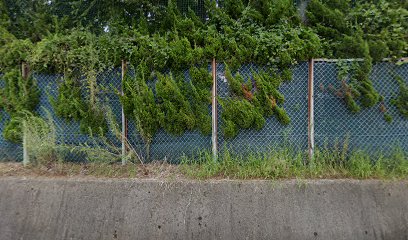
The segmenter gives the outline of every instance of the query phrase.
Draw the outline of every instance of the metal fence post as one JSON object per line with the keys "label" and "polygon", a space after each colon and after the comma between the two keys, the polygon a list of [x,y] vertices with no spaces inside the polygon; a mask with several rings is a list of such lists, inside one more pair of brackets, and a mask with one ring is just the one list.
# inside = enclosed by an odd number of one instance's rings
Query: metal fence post
{"label": "metal fence post", "polygon": [[308,65],[308,151],[309,159],[313,159],[315,145],[314,138],[314,59],[310,59]]}
{"label": "metal fence post", "polygon": [[[26,122],[24,119],[23,124],[23,144],[22,142],[23,148],[23,165],[26,166],[30,163],[30,161],[27,147],[26,128]],[[21,70],[22,78],[26,81],[29,75],[29,68],[27,63],[26,62],[22,62],[21,66]]]}
{"label": "metal fence post", "polygon": [[213,80],[212,93],[212,152],[214,161],[217,161],[217,157],[218,153],[217,154],[218,148],[218,135],[217,137],[218,131],[218,124],[217,103],[217,87],[216,66],[216,61],[214,58],[212,61],[212,76]]}
{"label": "metal fence post", "polygon": [[[122,165],[124,165],[127,163],[126,156],[126,147],[127,129],[127,120],[125,116],[123,104],[122,103],[121,110],[121,119],[122,129],[121,133],[122,155]],[[124,93],[124,81],[126,73],[127,65],[126,61],[122,60],[121,73],[121,94],[123,97]]]}

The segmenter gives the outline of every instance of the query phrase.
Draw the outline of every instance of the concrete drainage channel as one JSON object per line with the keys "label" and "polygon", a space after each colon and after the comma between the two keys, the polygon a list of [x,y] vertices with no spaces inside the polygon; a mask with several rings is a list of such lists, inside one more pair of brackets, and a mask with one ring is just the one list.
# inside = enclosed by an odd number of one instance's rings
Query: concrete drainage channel
{"label": "concrete drainage channel", "polygon": [[25,239],[33,240],[76,239],[92,240],[101,239],[338,239],[408,239],[408,182],[404,181],[395,182],[342,180],[289,181],[183,181],[132,180],[100,179],[76,179],[26,178],[6,177],[0,179],[0,240]]}

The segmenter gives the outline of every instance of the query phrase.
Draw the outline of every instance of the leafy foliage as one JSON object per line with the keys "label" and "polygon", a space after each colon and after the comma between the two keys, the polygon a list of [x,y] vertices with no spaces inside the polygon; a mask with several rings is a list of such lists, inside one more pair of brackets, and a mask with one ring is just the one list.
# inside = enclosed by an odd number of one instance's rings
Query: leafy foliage
{"label": "leafy foliage", "polygon": [[135,70],[135,76],[131,77],[128,72],[124,81],[124,95],[120,97],[124,107],[125,114],[134,120],[138,131],[141,135],[146,144],[149,146],[153,138],[159,127],[158,114],[158,109],[156,105],[155,98],[152,90],[147,86],[146,81],[147,76],[145,76],[146,72],[146,65],[140,64]]}
{"label": "leafy foliage", "polygon": [[149,75],[149,70],[144,62],[137,66],[134,70],[127,73],[124,82],[124,94],[120,97],[125,110],[125,114],[135,121],[137,129],[145,143],[148,151],[150,144],[159,128],[163,128],[168,132],[175,135],[181,135],[187,130],[192,130],[197,129],[206,135],[211,133],[211,118],[209,114],[210,94],[210,90],[212,78],[207,69],[203,67],[191,67],[189,73],[191,77],[190,81],[186,82],[182,72],[171,73],[167,74],[156,73],[155,75]]}
{"label": "leafy foliage", "polygon": [[[239,75],[227,77],[235,97],[230,101],[224,103],[224,115],[236,113],[246,117],[241,124],[233,117],[226,117],[225,126],[229,127],[229,136],[234,136],[239,128],[254,127],[258,129],[262,127],[266,117],[273,115],[284,125],[291,121],[282,107],[284,97],[278,90],[280,83],[291,79],[290,65],[315,57],[350,58],[363,58],[364,62],[359,66],[349,70],[349,81],[342,81],[341,94],[351,112],[358,112],[363,107],[371,107],[380,102],[381,98],[369,78],[373,62],[389,57],[394,59],[406,55],[408,50],[408,11],[405,1],[366,0],[362,1],[310,0],[307,9],[307,22],[302,22],[292,0],[230,0],[212,1],[192,0],[181,1],[171,0],[150,1],[146,0],[48,1],[0,0],[0,70],[6,72],[13,70],[22,62],[29,62],[33,71],[64,74],[64,79],[59,88],[60,93],[52,103],[58,115],[64,118],[81,121],[81,129],[86,132],[106,129],[106,123],[97,120],[103,115],[98,98],[99,89],[95,76],[109,68],[119,66],[122,60],[128,61],[131,65],[138,66],[143,62],[143,74],[126,80],[125,95],[122,99],[126,112],[138,124],[146,143],[150,142],[157,129],[162,128],[176,136],[187,130],[199,129],[204,134],[209,133],[211,127],[208,109],[211,80],[206,69],[202,68],[212,58],[228,63],[232,70],[248,62],[271,67],[271,73],[254,74],[253,83],[247,82]],[[184,81],[181,75],[185,69],[190,69],[192,81]],[[147,84],[157,75],[156,86]],[[86,94],[81,94],[79,86],[86,86]],[[247,113],[238,112],[237,106],[241,106]],[[147,96],[138,96],[139,91]],[[143,108],[134,107],[142,103]],[[172,74],[162,74],[170,70]]]}
{"label": "leafy foliage", "polygon": [[157,97],[158,95],[157,103],[159,110],[159,121],[162,127],[168,132],[173,134],[178,135],[182,134],[185,130],[193,130],[196,125],[194,114],[192,110],[191,106],[188,100],[185,95],[183,95],[181,87],[183,79],[179,78],[175,79],[172,74],[165,75],[158,73],[157,76],[158,79],[156,85]]}
{"label": "leafy foliage", "polygon": [[280,84],[285,80],[281,77],[289,77],[287,71],[283,74],[278,74],[273,71],[269,72],[259,71],[258,73],[252,70],[252,77],[246,83],[242,76],[237,72],[234,77],[227,65],[226,64],[225,76],[231,89],[233,95],[231,99],[225,100],[220,99],[220,103],[223,109],[222,120],[223,118],[223,132],[227,138],[232,138],[236,136],[240,128],[246,129],[251,128],[258,130],[262,129],[266,122],[265,118],[274,115],[280,123],[287,125],[290,123],[290,119],[286,112],[279,104],[283,104],[284,100],[284,96],[278,91]]}
{"label": "leafy foliage", "polygon": [[399,112],[404,118],[408,119],[408,86],[400,76],[397,76],[395,77],[399,85],[399,92],[398,96],[391,101],[397,108]]}
{"label": "leafy foliage", "polygon": [[83,108],[83,103],[81,95],[81,87],[77,82],[72,79],[63,79],[60,84],[58,90],[58,94],[56,98],[50,97],[50,101],[54,109],[57,116],[69,120],[74,120],[79,121],[81,117],[80,115]]}
{"label": "leafy foliage", "polygon": [[85,107],[84,108],[80,110],[80,114],[81,118],[80,123],[80,131],[87,134],[94,135],[103,135],[107,132],[108,128],[108,127],[103,109],[99,107],[94,107],[91,105],[85,105]]}
{"label": "leafy foliage", "polygon": [[380,0],[372,1],[358,1],[353,4],[353,1],[321,0],[311,0],[307,8],[308,25],[316,30],[319,36],[325,39],[324,49],[325,55],[329,57],[341,58],[368,57],[369,54],[376,62],[386,57],[400,57],[405,55],[408,49],[407,38],[407,21],[408,11],[401,2]]}
{"label": "leafy foliage", "polygon": [[335,89],[332,85],[331,89],[336,96],[343,98],[345,102],[348,109],[353,113],[357,113],[361,111],[361,106],[367,108],[371,107],[380,102],[381,98],[378,92],[374,88],[372,82],[368,79],[367,72],[369,72],[371,68],[370,62],[364,61],[361,63],[355,63],[351,64],[343,61],[339,61],[337,65],[338,67],[338,78],[341,82],[341,86],[339,89]]}
{"label": "leafy foliage", "polygon": [[4,39],[5,44],[0,49],[0,71],[8,71],[20,66],[21,62],[27,62],[28,59],[33,46],[30,40],[19,40],[15,39],[11,41]]}
{"label": "leafy foliage", "polygon": [[[380,99],[378,92],[374,89],[372,81],[369,79],[372,68],[372,63],[388,57],[394,58],[405,56],[408,51],[408,31],[407,24],[408,10],[404,8],[403,4],[397,1],[387,1],[383,0],[375,1],[359,1],[355,3],[351,1],[345,1],[329,0],[325,1],[319,0],[311,0],[307,7],[308,25],[315,29],[318,35],[325,40],[323,47],[324,52],[326,56],[336,58],[364,58],[363,63],[353,68],[353,72],[349,82],[341,77],[342,85],[341,90],[336,91],[340,97],[344,98],[348,109],[354,113],[359,112],[361,108],[360,105],[367,108],[376,105]],[[358,100],[360,104],[355,101]]]}
{"label": "leafy foliage", "polygon": [[187,87],[184,91],[184,93],[190,101],[191,106],[193,112],[196,117],[196,128],[198,128],[202,134],[207,135],[211,134],[211,117],[209,114],[209,106],[211,103],[211,96],[210,91],[212,83],[212,77],[207,68],[205,67],[197,68],[199,67],[192,67],[189,72],[191,77],[191,80]]}
{"label": "leafy foliage", "polygon": [[33,78],[23,79],[19,71],[18,70],[14,70],[5,74],[2,78],[4,82],[5,87],[1,91],[1,99],[0,106],[5,109],[8,113],[12,115],[24,110],[30,111],[34,111],[39,101],[39,91],[35,82]]}
{"label": "leafy foliage", "polygon": [[[97,74],[107,69],[108,62],[114,67],[113,58],[107,56],[110,54],[106,51],[102,53],[101,48],[97,47],[100,41],[106,44],[105,39],[100,39],[90,32],[82,30],[76,30],[66,35],[54,34],[38,43],[31,56],[30,61],[34,69],[45,72],[55,72],[64,74],[64,79],[59,88],[59,93],[56,99],[50,99],[58,116],[62,117],[68,120],[80,120],[80,130],[84,133],[104,133],[107,129],[106,121],[101,121],[103,116],[103,112],[99,105],[97,96],[98,88],[96,81]],[[81,93],[81,86],[85,86],[86,93],[84,98]]]}
{"label": "leafy foliage", "polygon": [[4,84],[4,88],[0,89],[0,109],[4,109],[10,116],[11,120],[7,123],[3,132],[4,138],[13,142],[20,142],[22,138],[21,137],[22,122],[21,119],[26,115],[25,112],[34,112],[36,107],[39,102],[39,91],[35,82],[33,78],[23,79],[20,73],[16,68],[6,73],[2,78]]}
{"label": "leafy foliage", "polygon": [[24,147],[26,148],[28,157],[31,164],[40,165],[38,164],[45,165],[62,159],[61,150],[64,148],[60,145],[58,145],[56,129],[54,122],[51,116],[51,113],[46,110],[47,119],[44,119],[29,112],[24,112],[24,118],[19,119],[22,123],[22,131],[24,135]]}

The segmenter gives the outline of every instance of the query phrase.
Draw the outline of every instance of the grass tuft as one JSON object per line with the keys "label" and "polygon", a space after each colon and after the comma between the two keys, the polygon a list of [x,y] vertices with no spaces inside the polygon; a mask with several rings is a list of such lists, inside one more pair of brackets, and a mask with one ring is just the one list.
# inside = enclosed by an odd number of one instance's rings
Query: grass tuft
{"label": "grass tuft", "polygon": [[408,158],[406,153],[399,149],[394,150],[392,154],[387,157],[382,155],[372,156],[363,151],[354,151],[349,154],[345,153],[344,149],[339,149],[339,152],[334,150],[316,150],[314,159],[308,161],[305,154],[293,150],[289,148],[280,148],[261,154],[253,153],[246,157],[224,150],[215,162],[211,154],[205,152],[200,154],[195,158],[184,157],[181,162],[181,169],[182,173],[191,178],[198,179],[220,178],[235,179],[291,179],[298,178],[303,179],[336,178],[346,178],[367,179],[374,178],[378,179],[395,178],[408,178]]}

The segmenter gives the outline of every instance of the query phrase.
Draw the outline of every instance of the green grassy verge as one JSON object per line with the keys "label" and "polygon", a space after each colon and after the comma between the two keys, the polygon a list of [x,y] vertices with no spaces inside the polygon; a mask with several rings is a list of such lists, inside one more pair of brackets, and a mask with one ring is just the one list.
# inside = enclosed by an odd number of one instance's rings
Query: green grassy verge
{"label": "green grassy verge", "polygon": [[386,179],[402,179],[408,177],[408,160],[407,155],[403,150],[395,149],[392,154],[386,156],[379,154],[374,157],[362,151],[355,151],[348,154],[336,151],[328,150],[317,150],[313,159],[310,160],[305,157],[305,154],[294,151],[287,148],[277,150],[273,150],[262,154],[251,154],[247,157],[236,155],[226,150],[215,161],[211,154],[207,153],[200,154],[198,158],[190,158],[184,157],[180,166],[182,173],[189,177],[201,179],[216,178],[247,179],[284,179],[297,178],[314,179],[327,178]]}
{"label": "green grassy verge", "polygon": [[203,152],[193,157],[184,156],[178,164],[171,164],[164,161],[154,161],[149,163],[129,162],[125,165],[121,165],[119,161],[106,162],[105,160],[82,163],[70,163],[59,160],[41,159],[25,167],[20,163],[0,163],[0,176],[28,176],[26,175],[65,177],[81,177],[85,176],[115,178],[147,178],[170,179],[266,179],[274,180],[279,179],[336,179],[340,178],[363,179],[408,179],[408,154],[397,148],[386,156],[379,154],[374,156],[360,150],[351,152],[331,150],[316,150],[313,159],[308,159],[305,153],[292,150],[288,148],[280,148],[264,153],[255,153],[244,156],[235,154],[227,150],[222,151],[216,161],[210,152]]}

